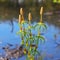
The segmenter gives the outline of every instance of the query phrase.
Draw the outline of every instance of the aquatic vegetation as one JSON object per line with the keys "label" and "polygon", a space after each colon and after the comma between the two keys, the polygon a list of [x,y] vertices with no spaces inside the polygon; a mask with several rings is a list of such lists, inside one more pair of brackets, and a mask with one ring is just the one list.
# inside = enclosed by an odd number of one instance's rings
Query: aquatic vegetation
{"label": "aquatic vegetation", "polygon": [[[20,35],[21,41],[21,46],[22,44],[24,48],[23,51],[27,58],[26,60],[34,60],[35,56],[40,54],[37,48],[38,48],[38,45],[40,41],[44,42],[45,40],[45,39],[41,34],[41,29],[42,31],[42,32],[46,30],[47,29],[47,25],[46,27],[45,23],[43,23],[42,19],[43,7],[41,7],[40,14],[40,21],[34,25],[32,25],[31,20],[32,20],[32,16],[31,12],[29,12],[28,17],[28,21],[25,21],[24,18],[23,14],[24,16],[23,12],[23,8],[20,9],[19,20],[19,24],[18,22],[20,29],[20,30],[16,33]],[[37,33],[38,34],[36,34],[31,31],[35,31],[36,29]]]}

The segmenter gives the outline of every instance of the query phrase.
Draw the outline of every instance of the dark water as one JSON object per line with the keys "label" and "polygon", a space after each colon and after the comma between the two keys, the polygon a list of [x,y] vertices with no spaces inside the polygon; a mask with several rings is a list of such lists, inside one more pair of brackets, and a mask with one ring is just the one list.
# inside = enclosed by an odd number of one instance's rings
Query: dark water
{"label": "dark water", "polygon": [[[47,26],[47,30],[45,34],[42,36],[45,36],[46,40],[45,43],[41,44],[39,44],[39,48],[38,48],[40,52],[41,50],[41,54],[45,57],[44,58],[43,60],[60,60],[60,14],[55,14],[57,15],[47,15],[49,16],[45,15],[43,16],[43,20],[44,22]],[[9,44],[13,44],[14,47],[17,45],[15,44],[20,45],[21,40],[20,39],[19,35],[15,34],[17,33],[19,29],[18,22],[18,16],[19,12],[18,11],[20,10],[15,9],[17,10],[13,9],[15,10],[11,9],[13,10],[8,9],[10,10],[6,9],[4,11],[3,7],[2,9],[0,9],[2,12],[0,12],[0,18],[1,16],[0,21],[0,55],[3,54],[1,55],[5,54],[4,51],[3,49],[2,51],[2,47],[4,47],[8,45]],[[33,16],[33,20],[36,19],[34,20],[36,21],[32,21],[33,23],[31,24],[36,23],[37,23],[37,22],[39,19],[39,13],[37,11],[38,11],[40,10],[35,11],[35,9],[33,7],[32,12],[33,12],[34,10],[36,13],[33,14],[34,13],[31,14],[35,15]],[[19,60],[25,59],[25,57],[21,57]],[[27,14],[24,16],[27,17]],[[35,31],[34,33],[36,33]],[[28,14],[28,11],[27,12]]]}

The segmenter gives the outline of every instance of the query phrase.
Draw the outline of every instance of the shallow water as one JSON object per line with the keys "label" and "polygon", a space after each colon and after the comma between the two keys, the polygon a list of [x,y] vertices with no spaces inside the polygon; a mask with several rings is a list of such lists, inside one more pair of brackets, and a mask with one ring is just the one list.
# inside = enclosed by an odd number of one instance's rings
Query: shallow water
{"label": "shallow water", "polygon": [[[56,14],[52,15],[44,15],[43,18],[44,23],[47,25],[47,30],[44,35],[43,33],[44,38],[45,36],[45,43],[41,43],[37,46],[39,46],[38,50],[40,51],[42,56],[43,56],[43,60],[58,60],[59,59],[60,60],[60,14]],[[17,9],[10,8],[0,7],[0,12],[1,10],[0,15],[0,56],[3,55],[4,57],[5,53],[3,49],[1,48],[3,47],[9,46],[9,44],[10,44],[14,45],[9,47],[12,48],[12,49],[16,47],[16,45],[20,46],[21,40],[20,41],[20,36],[15,33],[17,33],[19,29],[18,22],[19,8]],[[28,12],[31,10],[33,17],[32,24],[34,24],[38,22],[38,20],[40,20],[39,12],[40,6],[37,10],[37,7],[32,8],[34,7],[30,7],[28,8],[24,8],[25,14],[24,12],[25,15],[23,16],[27,19]],[[18,59],[19,60],[23,60],[27,57],[24,56]],[[38,33],[34,31],[33,31],[33,33]]]}
{"label": "shallow water", "polygon": [[[46,22],[44,23],[46,24],[48,29],[47,29],[46,33],[42,36],[45,36],[46,39],[44,40],[46,40],[45,43],[42,44],[42,43],[39,44],[39,48],[38,48],[40,52],[41,50],[41,54],[44,56],[44,60],[55,60],[60,59],[60,31],[59,27],[57,27],[53,25]],[[18,23],[16,18],[16,21],[13,21],[13,26],[10,21],[2,22],[0,22],[0,54],[5,54],[3,53],[4,51],[3,52],[2,47],[4,47],[8,45],[9,44],[13,44],[14,48],[15,47],[17,43],[19,46],[21,41],[19,35],[16,34],[19,29]],[[26,58],[24,57],[20,58],[22,59]],[[34,33],[36,33],[35,31]],[[11,48],[13,48],[12,46]],[[19,60],[20,60],[20,59],[19,58]]]}

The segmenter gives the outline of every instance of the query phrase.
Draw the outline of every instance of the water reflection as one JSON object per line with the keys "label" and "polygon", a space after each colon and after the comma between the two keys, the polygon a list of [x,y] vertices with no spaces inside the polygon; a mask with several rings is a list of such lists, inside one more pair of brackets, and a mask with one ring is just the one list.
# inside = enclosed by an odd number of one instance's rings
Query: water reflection
{"label": "water reflection", "polygon": [[[60,42],[59,44],[60,40],[60,35],[58,35],[58,31],[59,33],[60,31],[57,27],[58,26],[55,27],[54,25],[48,24],[46,21],[46,24],[48,28],[47,32],[44,34],[45,38],[47,39],[44,44],[39,45],[39,48],[38,48],[41,52],[42,54],[45,50],[46,51],[46,55],[44,59],[45,60],[46,59],[50,59],[48,60],[53,59],[59,58],[60,53],[58,50],[60,50],[60,49],[58,49],[56,50],[57,47],[60,46]],[[9,46],[10,45],[10,48],[14,49],[14,46],[15,48],[17,43],[19,47],[20,46],[20,42],[21,42],[20,38],[17,34],[16,36],[16,33],[19,29],[18,22],[13,20],[14,21],[11,20],[9,21],[7,21],[3,23],[3,21],[0,25],[0,29],[1,27],[0,32],[0,42],[3,42],[1,43],[0,44],[1,48],[6,46],[8,45]],[[0,50],[0,54],[2,54],[3,50],[1,49]],[[58,51],[59,53],[59,54],[55,52],[57,52]],[[12,47],[11,45],[12,43],[13,45]],[[12,27],[12,30],[9,30],[11,29]],[[56,37],[56,41],[55,39]],[[12,31],[12,34],[11,32]],[[35,33],[36,33],[36,32],[35,31]],[[47,54],[48,54],[48,55],[47,56]]]}
{"label": "water reflection", "polygon": [[19,14],[18,8],[14,9],[15,8],[8,8],[4,6],[0,6],[0,21],[1,19],[5,21],[5,20],[9,20],[10,18],[10,20],[14,18],[14,17],[17,18],[18,16],[18,12]]}
{"label": "water reflection", "polygon": [[[2,48],[6,46],[7,47],[7,51],[8,49],[10,53],[11,50],[9,50],[8,47],[14,50],[15,50],[17,49],[13,49],[16,48],[16,45],[19,45],[17,46],[19,48],[21,40],[20,41],[20,37],[15,33],[19,30],[18,21],[18,16],[19,10],[18,12],[19,8],[17,9],[4,8],[0,7],[0,12],[1,10],[0,15],[0,48],[1,46],[0,50],[0,54],[6,55],[5,54],[5,51],[3,49],[5,48]],[[41,56],[44,56],[44,60],[51,60],[51,59],[55,60],[60,58],[60,15],[59,14],[53,15],[55,14],[51,15],[45,15],[43,16],[43,20],[46,24],[48,28],[47,32],[44,34],[44,35],[46,39],[45,43],[38,46],[40,47],[38,48],[42,55],[43,54],[45,53],[45,57],[44,55]],[[39,13],[39,8],[35,7],[34,8],[32,7],[30,8],[24,8],[24,11],[27,13],[24,13],[24,16],[27,21],[27,16],[29,11],[31,11],[33,16],[33,22],[32,20],[33,23],[31,24],[34,24],[39,21],[40,17],[38,11]],[[19,54],[19,52],[17,51],[18,52],[14,55],[14,53],[13,56],[15,56],[16,58],[16,54],[18,58]],[[26,58],[24,57],[22,58],[20,59],[22,60]],[[36,33],[35,31],[34,33]],[[3,59],[5,59],[4,57]],[[3,53],[4,51],[4,54]]]}
{"label": "water reflection", "polygon": [[13,33],[14,27],[13,20],[10,20],[10,23],[9,23],[11,27],[11,33]]}
{"label": "water reflection", "polygon": [[[2,6],[4,7],[0,6],[0,12],[1,10],[0,15],[0,21],[3,20],[3,21],[10,20],[12,21],[14,17],[15,18],[18,19],[19,11],[19,7],[17,8],[9,8]],[[43,20],[49,22],[47,23],[54,24],[56,26],[60,27],[60,14],[56,13],[49,15],[51,14],[46,14],[49,13],[53,13],[53,11],[51,12],[45,12],[45,11],[44,9]],[[27,18],[28,12],[31,12],[33,17],[33,21],[39,21],[40,19],[39,13],[40,9],[40,7],[36,8],[38,7],[27,7],[29,8],[25,7],[24,8],[24,12],[25,10],[24,16],[26,20]]]}
{"label": "water reflection", "polygon": [[12,20],[11,21],[11,26],[12,24],[11,32],[13,32],[14,26]]}

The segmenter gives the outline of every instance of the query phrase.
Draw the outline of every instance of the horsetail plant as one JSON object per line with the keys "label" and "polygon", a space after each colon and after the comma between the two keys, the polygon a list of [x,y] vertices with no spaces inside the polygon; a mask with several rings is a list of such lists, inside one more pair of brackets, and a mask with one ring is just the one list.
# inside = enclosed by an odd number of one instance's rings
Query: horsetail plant
{"label": "horsetail plant", "polygon": [[40,32],[45,32],[47,28],[48,27],[44,24],[46,23],[43,23],[42,14],[43,16],[43,7],[41,7],[40,12],[40,19],[39,24],[38,22],[35,26],[37,30],[38,29],[39,32],[42,33]]}
{"label": "horsetail plant", "polygon": [[[31,20],[32,20],[32,16],[31,12],[29,12],[28,17],[28,21],[25,21],[24,19],[23,12],[23,8],[20,9],[19,20],[19,25],[20,29],[18,33],[16,34],[20,34],[20,37],[22,41],[21,42],[22,46],[23,44],[24,50],[23,51],[27,58],[25,59],[28,60],[34,60],[35,56],[39,54],[39,52],[37,48],[38,48],[38,45],[40,40],[44,41],[45,39],[41,34],[41,28],[46,29],[47,29],[46,25],[42,22],[42,19],[43,7],[41,7],[40,14],[40,22],[38,23],[35,24],[37,25],[32,25]],[[32,31],[34,31],[37,30],[37,34],[34,33],[34,35]],[[27,26],[26,27],[26,25],[27,25]]]}

